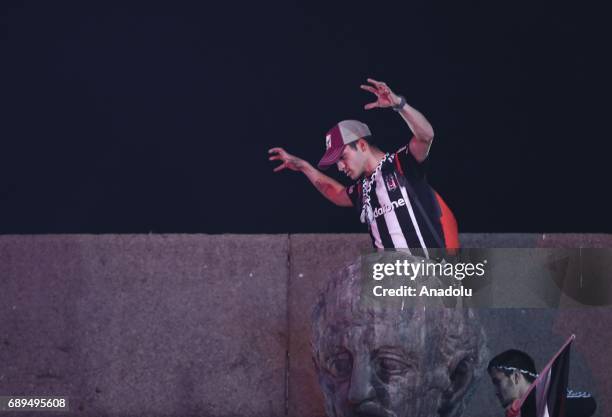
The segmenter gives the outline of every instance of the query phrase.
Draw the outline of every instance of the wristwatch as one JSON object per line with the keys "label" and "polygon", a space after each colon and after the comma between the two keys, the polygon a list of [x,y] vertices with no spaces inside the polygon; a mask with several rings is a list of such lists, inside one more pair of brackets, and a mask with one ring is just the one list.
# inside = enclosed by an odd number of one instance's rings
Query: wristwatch
{"label": "wristwatch", "polygon": [[400,95],[397,96],[400,98],[400,103],[392,106],[392,109],[397,112],[401,111],[402,108],[406,105],[406,101],[404,96]]}

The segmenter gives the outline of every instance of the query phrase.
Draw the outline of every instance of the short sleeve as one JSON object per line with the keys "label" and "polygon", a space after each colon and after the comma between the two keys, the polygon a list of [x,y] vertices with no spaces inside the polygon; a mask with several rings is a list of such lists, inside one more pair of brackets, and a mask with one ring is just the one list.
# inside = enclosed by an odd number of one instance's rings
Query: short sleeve
{"label": "short sleeve", "polygon": [[403,173],[407,178],[411,178],[420,180],[424,179],[427,172],[428,162],[428,157],[422,162],[418,162],[415,158],[410,150],[408,144],[398,150],[396,153],[396,157],[400,163]]}
{"label": "short sleeve", "polygon": [[356,207],[360,206],[359,202],[360,198],[359,193],[359,189],[358,182],[346,187],[346,191],[349,198],[352,202],[355,207]]}

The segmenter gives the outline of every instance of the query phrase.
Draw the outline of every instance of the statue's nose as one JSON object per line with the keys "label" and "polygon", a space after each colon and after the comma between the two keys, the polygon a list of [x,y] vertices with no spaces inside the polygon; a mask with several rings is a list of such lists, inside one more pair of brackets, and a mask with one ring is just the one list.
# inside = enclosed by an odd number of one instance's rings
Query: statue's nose
{"label": "statue's nose", "polygon": [[348,401],[353,405],[357,405],[365,401],[370,400],[375,398],[375,390],[371,380],[374,376],[373,369],[368,358],[363,360],[358,359],[354,362],[350,382],[348,397]]}

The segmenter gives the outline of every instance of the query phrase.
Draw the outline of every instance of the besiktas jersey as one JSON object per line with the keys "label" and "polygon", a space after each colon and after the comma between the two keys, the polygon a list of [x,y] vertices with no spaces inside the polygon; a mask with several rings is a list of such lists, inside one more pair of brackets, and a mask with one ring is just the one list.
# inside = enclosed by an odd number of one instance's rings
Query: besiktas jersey
{"label": "besiktas jersey", "polygon": [[[427,248],[459,248],[457,224],[451,211],[439,195],[429,185],[426,180],[426,170],[427,160],[420,164],[416,159],[405,145],[383,163],[371,186],[370,201],[374,217],[370,225],[370,232],[374,248],[396,248],[409,249],[415,255],[429,257]],[[363,188],[361,179],[347,189],[348,196],[360,213],[363,206]]]}

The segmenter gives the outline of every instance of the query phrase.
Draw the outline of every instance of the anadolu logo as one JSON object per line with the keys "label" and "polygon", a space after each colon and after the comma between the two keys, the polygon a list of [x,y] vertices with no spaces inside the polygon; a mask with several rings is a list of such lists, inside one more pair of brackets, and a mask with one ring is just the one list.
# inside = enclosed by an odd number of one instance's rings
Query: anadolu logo
{"label": "anadolu logo", "polygon": [[386,204],[381,207],[375,208],[374,211],[374,217],[376,218],[392,211],[399,207],[405,206],[406,204],[405,199],[401,198],[396,201],[392,201],[390,204]]}

